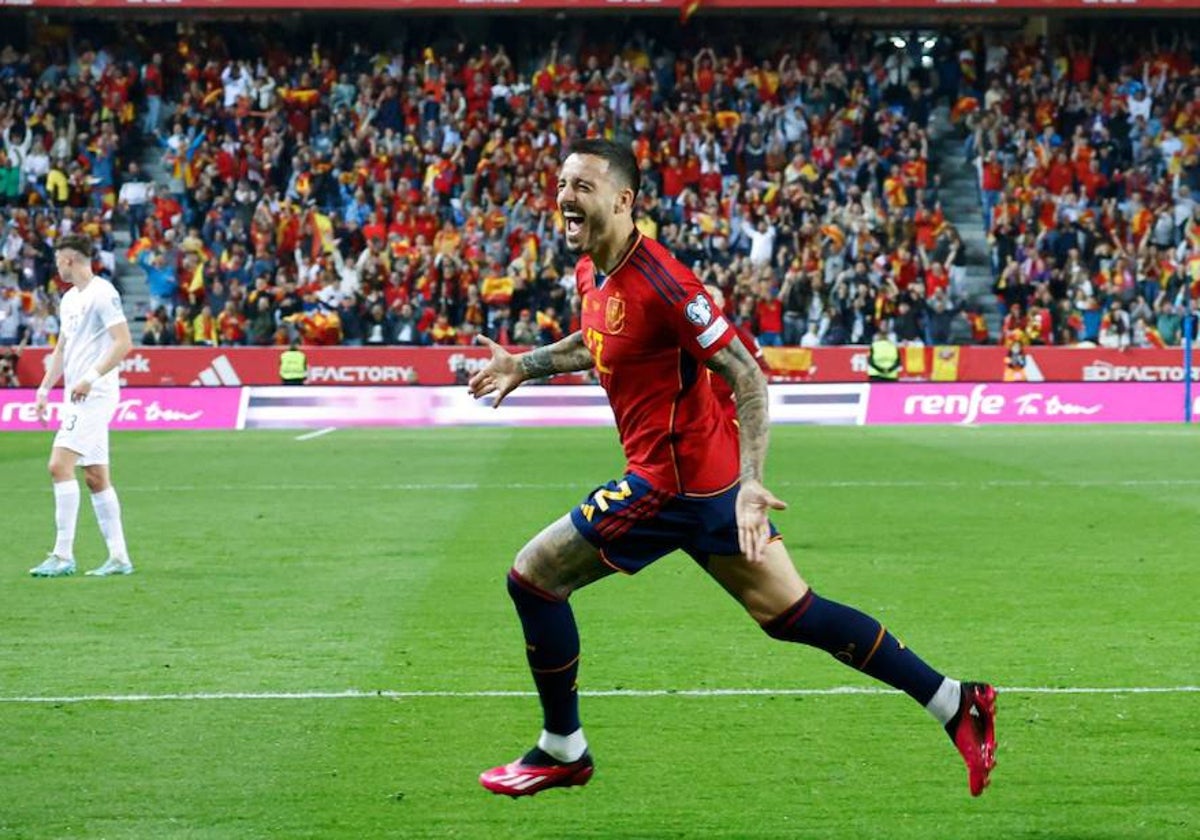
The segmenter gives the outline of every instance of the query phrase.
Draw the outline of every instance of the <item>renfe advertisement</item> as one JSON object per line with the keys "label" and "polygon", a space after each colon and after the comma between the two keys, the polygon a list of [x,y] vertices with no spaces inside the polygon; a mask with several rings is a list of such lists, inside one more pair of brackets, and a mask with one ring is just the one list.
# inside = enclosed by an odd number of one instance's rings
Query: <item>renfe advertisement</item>
{"label": "renfe advertisement", "polygon": [[1125,384],[1053,383],[1005,383],[987,384],[928,383],[924,384],[890,383],[870,387],[865,422],[869,424],[1100,423],[1145,423],[1182,421],[1184,413],[1183,385],[1149,383]]}
{"label": "renfe advertisement", "polygon": [[[498,411],[487,400],[473,400],[463,386],[427,388],[363,387],[124,388],[112,425],[113,430],[277,428],[286,429],[369,426],[381,427],[613,425],[613,416],[604,393],[598,386],[524,387],[509,397]],[[769,406],[772,424],[828,424],[833,425],[936,424],[1161,423],[1183,421],[1184,400],[1182,383],[876,383],[772,385]],[[62,391],[52,392],[48,422],[39,422],[33,389],[0,390],[0,431],[50,431],[57,427]],[[1198,388],[1193,410],[1200,415],[1200,392]]]}
{"label": "renfe advertisement", "polygon": [[[242,427],[243,398],[245,389],[234,388],[179,389],[169,388],[123,389],[110,429],[116,430],[233,429]],[[61,389],[51,392],[46,422],[39,421],[36,409],[36,391],[15,389],[0,392],[0,432],[15,431],[57,430],[63,397]]]}

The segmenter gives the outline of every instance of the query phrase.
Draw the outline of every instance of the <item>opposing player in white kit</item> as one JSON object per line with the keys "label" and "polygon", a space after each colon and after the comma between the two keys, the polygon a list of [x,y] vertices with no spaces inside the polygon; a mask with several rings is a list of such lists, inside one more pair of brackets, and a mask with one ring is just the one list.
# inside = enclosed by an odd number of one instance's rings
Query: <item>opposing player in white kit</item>
{"label": "opposing player in white kit", "polygon": [[95,576],[126,575],[133,571],[124,539],[119,500],[110,482],[108,427],[119,401],[119,365],[133,345],[119,295],[110,282],[91,273],[92,242],[89,236],[72,234],[61,237],[55,245],[56,264],[61,277],[72,286],[62,298],[60,309],[60,336],[37,394],[38,417],[46,419],[49,392],[61,375],[65,375],[64,398],[60,413],[61,426],[56,434],[48,466],[54,484],[56,535],[55,546],[44,562],[29,571],[35,577],[61,577],[75,573],[73,547],[80,493],[74,468],[81,465],[109,556],[105,563],[86,574]]}

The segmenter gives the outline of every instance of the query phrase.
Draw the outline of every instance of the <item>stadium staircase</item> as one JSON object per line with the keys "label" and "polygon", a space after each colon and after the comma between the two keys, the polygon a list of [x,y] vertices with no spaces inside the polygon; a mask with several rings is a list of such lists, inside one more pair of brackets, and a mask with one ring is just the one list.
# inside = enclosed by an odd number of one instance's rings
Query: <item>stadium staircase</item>
{"label": "stadium staircase", "polygon": [[[115,218],[113,230],[116,245],[115,262],[115,271],[120,287],[127,318],[133,327],[133,336],[135,343],[140,342],[141,330],[149,305],[150,297],[145,272],[137,265],[126,258],[126,254],[132,243],[126,217],[119,213]],[[144,178],[154,183],[158,189],[165,189],[168,182],[168,173],[162,161],[162,148],[150,137],[143,147],[138,161]]]}
{"label": "stadium staircase", "polygon": [[943,106],[936,109],[932,118],[931,133],[931,152],[940,180],[939,196],[946,219],[957,228],[962,239],[966,258],[966,298],[968,303],[978,307],[986,317],[991,335],[998,335],[1002,316],[992,292],[992,279],[987,238],[982,219],[982,206],[975,166],[966,157],[961,132],[948,121],[949,110]]}

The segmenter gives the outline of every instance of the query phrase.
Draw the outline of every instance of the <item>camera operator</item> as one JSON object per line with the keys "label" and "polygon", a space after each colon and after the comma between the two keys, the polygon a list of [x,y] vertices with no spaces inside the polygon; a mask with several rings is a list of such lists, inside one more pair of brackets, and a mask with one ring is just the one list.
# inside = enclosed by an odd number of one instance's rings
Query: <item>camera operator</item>
{"label": "camera operator", "polygon": [[0,348],[0,388],[15,388],[20,386],[17,375],[17,364],[21,350],[20,346],[5,346]]}

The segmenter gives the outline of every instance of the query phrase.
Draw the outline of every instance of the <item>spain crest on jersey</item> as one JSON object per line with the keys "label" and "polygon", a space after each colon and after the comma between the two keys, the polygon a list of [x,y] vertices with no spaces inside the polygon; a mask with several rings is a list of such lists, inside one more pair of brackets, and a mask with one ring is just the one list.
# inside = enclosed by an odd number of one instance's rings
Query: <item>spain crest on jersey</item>
{"label": "spain crest on jersey", "polygon": [[625,321],[625,302],[622,298],[616,297],[610,297],[606,303],[605,319],[606,331],[611,334],[617,334],[622,331]]}

